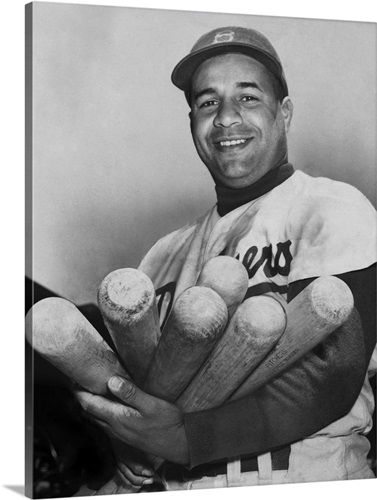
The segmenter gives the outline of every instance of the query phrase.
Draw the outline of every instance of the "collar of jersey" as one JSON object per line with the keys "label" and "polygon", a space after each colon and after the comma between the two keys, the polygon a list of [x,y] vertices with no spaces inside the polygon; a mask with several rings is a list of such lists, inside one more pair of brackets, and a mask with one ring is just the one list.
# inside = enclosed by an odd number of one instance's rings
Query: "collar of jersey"
{"label": "collar of jersey", "polygon": [[215,186],[217,198],[217,212],[221,217],[241,206],[262,196],[270,191],[277,186],[281,184],[291,176],[294,172],[293,165],[287,162],[284,162],[265,174],[262,178],[252,185],[242,189],[232,189],[219,186]]}

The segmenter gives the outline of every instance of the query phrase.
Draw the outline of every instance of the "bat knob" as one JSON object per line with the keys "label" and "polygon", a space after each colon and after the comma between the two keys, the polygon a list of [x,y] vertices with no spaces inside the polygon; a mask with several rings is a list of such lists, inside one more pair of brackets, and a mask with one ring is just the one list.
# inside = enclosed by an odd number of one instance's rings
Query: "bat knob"
{"label": "bat knob", "polygon": [[317,279],[313,282],[313,286],[311,292],[311,300],[312,306],[318,317],[318,321],[324,320],[323,321],[336,327],[342,325],[347,319],[351,313],[354,306],[354,300],[352,292],[344,281],[334,276],[325,276]]}
{"label": "bat knob", "polygon": [[130,268],[124,268],[113,271],[107,275],[101,283],[98,290],[98,303],[101,311],[107,319],[114,323],[135,322],[139,321],[146,311],[151,308],[155,299],[155,291],[152,281],[142,272],[136,269]]}
{"label": "bat knob", "polygon": [[224,301],[229,311],[230,317],[244,298],[248,287],[249,281],[248,272],[242,263],[238,260],[229,256],[218,256],[211,259],[204,265],[197,282],[197,286],[204,286],[212,289],[217,292]]}

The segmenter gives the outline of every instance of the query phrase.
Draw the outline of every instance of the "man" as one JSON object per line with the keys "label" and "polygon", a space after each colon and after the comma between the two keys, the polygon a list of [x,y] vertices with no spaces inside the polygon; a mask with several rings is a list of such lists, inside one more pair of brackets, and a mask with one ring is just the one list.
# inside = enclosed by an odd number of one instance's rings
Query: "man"
{"label": "man", "polygon": [[[367,376],[376,371],[375,306],[376,221],[374,209],[361,193],[351,186],[322,178],[314,179],[295,169],[288,161],[287,140],[293,109],[280,59],[269,41],[257,31],[238,27],[227,27],[214,30],[200,38],[191,51],[174,69],[171,80],[184,92],[191,109],[190,116],[191,130],[196,149],[215,182],[218,204],[199,220],[161,239],[144,258],[139,268],[153,279],[159,299],[161,322],[163,324],[174,300],[181,291],[194,284],[205,262],[220,254],[233,256],[243,263],[249,274],[247,297],[269,293],[283,303],[289,302],[316,277],[333,274],[343,279],[353,291],[356,307],[348,322],[323,343],[264,387],[240,400],[213,409],[184,415],[173,405],[147,395],[129,382],[116,378],[109,380],[109,389],[120,401],[115,402],[83,392],[79,396],[82,406],[94,420],[118,440],[179,465],[166,467],[166,486],[171,489],[361,478],[374,477],[367,461],[369,443],[365,435],[370,431],[374,402]],[[126,483],[140,486],[152,482],[150,471],[131,461],[124,466],[123,478]]]}

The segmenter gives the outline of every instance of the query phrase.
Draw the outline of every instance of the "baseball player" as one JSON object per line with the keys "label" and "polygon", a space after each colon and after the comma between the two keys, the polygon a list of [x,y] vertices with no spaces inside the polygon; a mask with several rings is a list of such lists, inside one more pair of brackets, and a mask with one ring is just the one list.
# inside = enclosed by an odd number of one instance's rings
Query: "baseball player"
{"label": "baseball player", "polygon": [[[172,75],[173,83],[183,91],[190,108],[191,131],[197,151],[215,182],[217,204],[199,220],[168,235],[156,243],[141,262],[140,269],[151,278],[157,291],[162,326],[175,299],[184,289],[195,284],[203,265],[216,255],[228,255],[240,260],[248,271],[249,287],[246,296],[268,294],[283,303],[289,302],[315,278],[326,275],[337,275],[349,285],[354,295],[356,310],[349,320],[326,341],[255,393],[217,408],[183,415],[175,406],[145,394],[125,380],[111,379],[108,387],[124,404],[111,402],[98,396],[81,393],[81,404],[97,422],[118,438],[146,452],[160,456],[175,464],[166,465],[165,477],[167,489],[196,488],[366,478],[375,477],[366,458],[370,447],[366,434],[371,430],[374,399],[368,379],[377,369],[375,323],[376,213],[369,201],[354,187],[325,178],[314,178],[294,168],[288,161],[287,139],[293,108],[281,62],[275,50],[265,36],[255,30],[238,27],[224,27],[205,34],[176,66]],[[131,462],[124,472],[124,481],[135,486],[151,481],[149,468],[139,469]]]}

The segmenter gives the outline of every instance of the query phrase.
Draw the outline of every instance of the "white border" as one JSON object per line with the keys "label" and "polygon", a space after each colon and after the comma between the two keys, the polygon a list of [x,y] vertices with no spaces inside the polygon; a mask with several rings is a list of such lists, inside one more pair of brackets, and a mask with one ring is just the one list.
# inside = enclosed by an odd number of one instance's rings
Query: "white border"
{"label": "white border", "polygon": [[[23,231],[24,209],[23,173],[24,159],[24,2],[20,0],[9,0],[1,3],[0,26],[1,46],[1,121],[3,125],[1,147],[1,261],[1,295],[0,299],[2,315],[1,384],[1,419],[0,451],[1,455],[0,470],[0,495],[3,500],[19,498],[18,494],[6,486],[23,485],[24,480],[23,449],[24,445],[23,414],[24,373],[23,366],[23,305],[24,243]],[[376,8],[373,1],[359,0],[347,3],[334,0],[319,0],[308,2],[288,0],[256,2],[235,0],[231,3],[220,0],[183,0],[179,2],[159,0],[109,1],[65,1],[67,3],[155,8],[198,11],[331,19],[377,22]],[[237,488],[237,498],[267,499],[278,497],[282,499],[317,498],[321,496],[328,498],[338,495],[344,498],[372,498],[376,491],[376,482],[372,480],[301,485]],[[224,498],[229,494],[234,495],[235,490],[202,490],[189,497]],[[166,499],[165,493],[155,493],[153,499]],[[175,498],[184,493],[172,493]]]}

